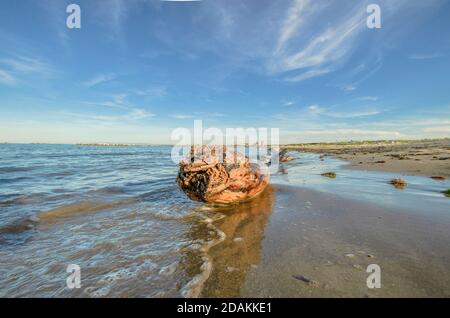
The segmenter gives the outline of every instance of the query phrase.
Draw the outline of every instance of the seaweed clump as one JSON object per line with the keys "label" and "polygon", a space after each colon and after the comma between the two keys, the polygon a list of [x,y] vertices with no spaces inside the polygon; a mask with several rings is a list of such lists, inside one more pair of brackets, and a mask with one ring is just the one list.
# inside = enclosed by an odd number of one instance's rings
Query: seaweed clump
{"label": "seaweed clump", "polygon": [[336,173],[334,172],[325,172],[327,173],[322,173],[321,176],[331,178],[333,179],[336,178]]}
{"label": "seaweed clump", "polygon": [[394,178],[396,179],[392,179],[389,183],[395,187],[395,188],[399,189],[403,189],[407,186],[407,182],[404,180],[400,178]]}

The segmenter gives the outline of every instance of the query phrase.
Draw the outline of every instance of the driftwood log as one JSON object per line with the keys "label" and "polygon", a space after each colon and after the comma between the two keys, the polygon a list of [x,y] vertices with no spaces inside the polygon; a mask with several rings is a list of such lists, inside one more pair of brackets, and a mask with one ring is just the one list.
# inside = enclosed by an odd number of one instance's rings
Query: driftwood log
{"label": "driftwood log", "polygon": [[190,199],[197,201],[213,203],[234,203],[250,199],[263,192],[269,182],[269,174],[262,171],[258,165],[250,163],[249,159],[240,153],[227,151],[226,147],[216,146],[204,146],[200,147],[192,147],[187,159],[181,161],[177,180],[177,184]]}
{"label": "driftwood log", "polygon": [[279,151],[279,161],[283,163],[295,160],[295,158],[290,156],[288,156],[288,149],[281,149],[283,150]]}

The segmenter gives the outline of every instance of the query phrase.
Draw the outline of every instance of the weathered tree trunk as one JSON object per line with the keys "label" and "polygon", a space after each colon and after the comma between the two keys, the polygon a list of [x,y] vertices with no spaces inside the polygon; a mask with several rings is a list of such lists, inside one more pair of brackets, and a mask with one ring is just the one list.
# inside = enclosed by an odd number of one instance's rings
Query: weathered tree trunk
{"label": "weathered tree trunk", "polygon": [[190,199],[203,202],[220,203],[233,203],[250,199],[263,192],[269,182],[269,174],[262,171],[258,165],[250,163],[248,158],[236,152],[231,152],[227,151],[226,147],[214,146],[204,146],[200,147],[192,147],[188,159],[180,162],[180,167],[177,179],[178,185]]}
{"label": "weathered tree trunk", "polygon": [[288,156],[288,149],[282,149],[279,153],[279,161],[283,163],[295,160],[295,158],[290,156]]}

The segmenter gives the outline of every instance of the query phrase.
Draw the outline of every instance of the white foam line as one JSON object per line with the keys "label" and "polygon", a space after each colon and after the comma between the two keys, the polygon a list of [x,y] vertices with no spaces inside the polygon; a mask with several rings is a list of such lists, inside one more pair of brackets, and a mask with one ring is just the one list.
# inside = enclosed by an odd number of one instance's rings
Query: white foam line
{"label": "white foam line", "polygon": [[[211,219],[208,218],[204,220],[207,224],[207,227],[216,231],[219,237],[218,239],[207,242],[201,249],[204,254],[203,258],[203,263],[200,268],[202,272],[194,277],[191,281],[184,286],[181,292],[182,296],[186,298],[198,298],[202,291],[204,284],[208,279],[212,273],[213,265],[212,261],[207,252],[214,246],[222,242],[226,239],[226,234],[222,231],[212,224]],[[222,215],[216,220],[226,217]]]}

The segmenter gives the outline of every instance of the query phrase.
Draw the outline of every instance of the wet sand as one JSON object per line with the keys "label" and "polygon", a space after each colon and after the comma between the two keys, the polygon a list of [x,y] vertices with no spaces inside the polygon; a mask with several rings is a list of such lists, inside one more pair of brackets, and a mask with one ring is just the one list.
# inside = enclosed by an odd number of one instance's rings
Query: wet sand
{"label": "wet sand", "polygon": [[[450,297],[450,216],[436,215],[431,211],[411,215],[406,211],[372,205],[340,198],[334,195],[315,191],[275,185],[253,201],[228,210],[223,218],[213,223],[226,234],[225,240],[211,249],[209,253],[213,264],[213,270],[203,289],[202,296],[209,297]],[[366,269],[369,264],[378,264],[381,268],[381,289],[369,289],[366,284],[367,274]]]}
{"label": "wet sand", "polygon": [[347,168],[361,170],[396,172],[403,174],[427,176],[439,176],[450,177],[450,139],[439,139],[441,140],[398,141],[350,143],[346,144],[342,143],[334,143],[294,145],[287,146],[288,149],[304,152],[313,152],[328,155],[332,155],[350,162]]}

